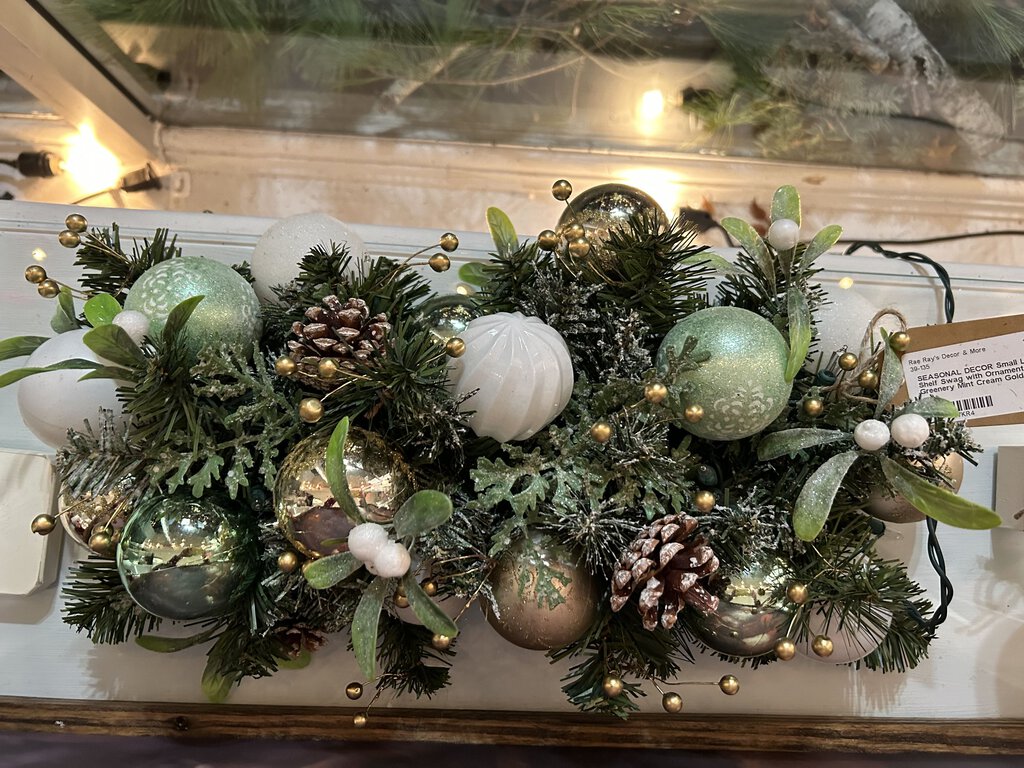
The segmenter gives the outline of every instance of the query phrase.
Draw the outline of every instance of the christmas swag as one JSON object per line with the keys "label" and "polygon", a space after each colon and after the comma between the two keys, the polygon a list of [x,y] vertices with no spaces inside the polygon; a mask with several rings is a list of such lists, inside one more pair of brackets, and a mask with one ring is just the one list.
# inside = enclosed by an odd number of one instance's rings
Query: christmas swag
{"label": "christmas swag", "polygon": [[[738,218],[721,222],[742,249],[734,264],[693,244],[695,232],[637,189],[607,184],[577,196],[563,179],[551,191],[566,207],[558,226],[525,243],[496,208],[486,213],[496,250],[488,262],[463,264],[459,277],[476,288],[471,295],[435,295],[418,269],[448,270],[459,239],[446,232],[433,256],[400,262],[369,256],[355,235],[327,217],[297,217],[277,223],[255,249],[252,269],[182,255],[167,231],[125,249],[116,228],[97,230],[73,213],[59,241],[76,251],[82,286],[61,285],[36,264],[25,271],[42,296],[57,300],[52,337],[19,337],[0,342],[0,359],[28,356],[26,366],[2,375],[0,385],[19,383],[18,402],[27,428],[56,450],[65,527],[93,552],[65,579],[65,621],[98,643],[135,642],[156,652],[208,645],[202,688],[212,700],[223,700],[240,680],[304,664],[331,635],[347,634],[361,671],[377,690],[429,696],[446,685],[458,646],[459,622],[475,602],[507,641],[570,663],[561,687],[578,709],[626,716],[649,687],[661,693],[666,711],[680,711],[681,698],[669,688],[698,651],[754,666],[807,653],[838,663],[902,673],[925,657],[949,598],[934,610],[902,562],[886,559],[875,549],[886,523],[928,522],[933,544],[936,522],[968,528],[992,528],[995,514],[956,495],[963,460],[978,450],[950,402],[935,397],[897,403],[906,327],[887,333],[873,320],[859,348],[821,349],[818,313],[830,299],[814,281],[817,261],[841,236],[835,225],[801,240],[799,198],[791,186],[777,190],[766,238]],[[303,242],[295,275],[267,256],[271,242]],[[31,524],[40,535],[55,529],[56,518],[42,513]],[[717,683],[727,695],[738,692],[738,678],[728,674]],[[182,622],[192,631],[159,634],[163,622]]]}

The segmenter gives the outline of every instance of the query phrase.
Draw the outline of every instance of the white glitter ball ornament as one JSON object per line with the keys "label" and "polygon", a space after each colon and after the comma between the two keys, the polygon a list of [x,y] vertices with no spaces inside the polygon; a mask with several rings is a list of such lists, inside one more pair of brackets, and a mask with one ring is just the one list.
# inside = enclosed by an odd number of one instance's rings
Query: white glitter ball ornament
{"label": "white glitter ball ornament", "polygon": [[377,523],[364,523],[353,527],[348,536],[348,546],[352,555],[364,563],[373,561],[382,547],[388,542],[387,530]]}
{"label": "white glitter ball ornament", "polygon": [[795,247],[799,241],[800,226],[796,221],[789,219],[779,219],[771,224],[767,233],[767,240],[776,250],[783,251],[789,250]]}
{"label": "white glitter ball ornament", "polygon": [[313,248],[319,245],[330,251],[331,245],[346,246],[353,259],[357,261],[365,256],[365,245],[361,238],[344,223],[326,214],[320,213],[310,213],[288,217],[275,223],[264,232],[257,243],[251,257],[251,269],[256,293],[262,301],[276,302],[276,296],[270,288],[289,283],[298,275],[298,266],[304,256]]}
{"label": "white glitter ball ornament", "polygon": [[909,413],[899,416],[893,420],[891,427],[891,436],[894,441],[905,448],[917,449],[928,439],[930,432],[930,427],[926,419],[918,414]]}
{"label": "white glitter ball ornament", "polygon": [[566,407],[573,390],[574,374],[568,348],[558,331],[538,319],[516,312],[487,315],[472,320],[460,337],[467,345],[464,354],[449,363],[449,388],[456,398],[473,393],[462,405],[463,411],[472,412],[465,421],[478,436],[491,437],[500,442],[527,439],[548,425]]}
{"label": "white glitter ball ornament", "polygon": [[116,325],[122,328],[136,344],[141,344],[144,340],[150,329],[150,320],[144,313],[134,310],[124,310],[116,315],[112,320],[112,324]]}
{"label": "white glitter ball ornament", "polygon": [[876,451],[887,445],[890,439],[890,430],[886,424],[878,420],[869,419],[859,423],[854,430],[854,440],[861,449],[868,451]]}

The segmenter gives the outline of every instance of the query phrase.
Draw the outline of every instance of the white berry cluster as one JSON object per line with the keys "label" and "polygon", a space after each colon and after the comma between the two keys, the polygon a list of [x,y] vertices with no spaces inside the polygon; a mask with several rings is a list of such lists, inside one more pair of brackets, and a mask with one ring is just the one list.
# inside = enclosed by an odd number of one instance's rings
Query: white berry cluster
{"label": "white berry cluster", "polygon": [[928,439],[930,431],[929,424],[925,418],[917,414],[910,413],[902,415],[893,420],[891,428],[879,420],[869,419],[858,424],[854,432],[854,439],[858,446],[867,451],[876,451],[888,444],[891,439],[906,448],[917,449]]}
{"label": "white berry cluster", "polygon": [[354,527],[349,533],[348,544],[350,553],[363,563],[370,573],[387,578],[400,578],[408,572],[411,562],[410,554],[404,545],[399,542],[390,540],[386,529],[377,523],[364,523]]}

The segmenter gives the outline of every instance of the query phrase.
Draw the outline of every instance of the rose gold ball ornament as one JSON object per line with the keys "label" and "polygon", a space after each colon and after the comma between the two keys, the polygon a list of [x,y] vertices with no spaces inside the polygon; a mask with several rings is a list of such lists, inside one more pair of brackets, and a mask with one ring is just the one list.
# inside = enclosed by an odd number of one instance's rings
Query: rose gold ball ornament
{"label": "rose gold ball ornament", "polygon": [[675,692],[666,692],[662,698],[662,705],[664,710],[671,714],[677,714],[681,712],[683,708],[683,701],[680,695]]}
{"label": "rose gold ball ornament", "polygon": [[725,694],[730,696],[735,695],[739,692],[740,686],[739,680],[734,675],[728,674],[719,679],[718,685],[721,691]]}
{"label": "rose gold ball ornament", "polygon": [[555,229],[562,231],[575,224],[581,225],[589,242],[596,252],[595,258],[603,269],[616,267],[614,253],[606,247],[613,232],[628,230],[632,220],[652,221],[656,227],[663,229],[668,226],[668,220],[663,210],[651,196],[641,190],[623,184],[611,183],[587,189],[574,198],[563,213]]}
{"label": "rose gold ball ornament", "polygon": [[786,579],[782,562],[755,566],[717,581],[713,589],[719,597],[718,607],[711,613],[693,616],[692,627],[699,640],[712,649],[724,655],[739,658],[751,658],[770,654],[778,641],[784,638],[791,611],[783,600],[777,598]]}
{"label": "rose gold ball ornament", "polygon": [[601,588],[592,575],[579,564],[574,555],[534,533],[516,541],[499,560],[489,577],[491,595],[480,601],[488,622],[504,638],[515,645],[532,650],[549,650],[563,647],[573,642],[589,629],[597,617]]}
{"label": "rose gold ball ornament", "polygon": [[71,249],[76,248],[80,245],[81,239],[79,233],[69,230],[65,230],[58,234],[58,241],[63,247]]}
{"label": "rose gold ball ornament", "polygon": [[280,467],[274,490],[275,515],[282,533],[298,551],[309,557],[318,557],[348,550],[347,537],[356,524],[364,522],[385,522],[391,519],[401,504],[415,490],[412,472],[398,454],[388,448],[378,435],[359,429],[349,429],[343,457],[348,489],[361,518],[352,521],[340,507],[327,481],[325,465],[330,435],[314,435],[299,442],[286,457]]}
{"label": "rose gold ball ornament", "polygon": [[354,681],[347,685],[345,691],[347,697],[351,700],[358,700],[363,694],[364,688],[362,684]]}
{"label": "rose gold ball ornament", "polygon": [[65,220],[66,229],[76,233],[81,233],[87,230],[88,224],[86,219],[82,214],[72,213],[67,216]]}
{"label": "rose gold ball ornament", "polygon": [[453,252],[459,247],[459,239],[453,232],[446,232],[439,238],[439,244],[442,249],[447,252]]}
{"label": "rose gold ball ornament", "polygon": [[602,682],[602,692],[606,698],[615,698],[621,695],[624,689],[624,685],[622,680],[615,676],[606,676]]}
{"label": "rose gold ball ornament", "polygon": [[565,201],[572,195],[572,184],[567,180],[563,179],[559,179],[552,184],[551,193],[556,200]]}

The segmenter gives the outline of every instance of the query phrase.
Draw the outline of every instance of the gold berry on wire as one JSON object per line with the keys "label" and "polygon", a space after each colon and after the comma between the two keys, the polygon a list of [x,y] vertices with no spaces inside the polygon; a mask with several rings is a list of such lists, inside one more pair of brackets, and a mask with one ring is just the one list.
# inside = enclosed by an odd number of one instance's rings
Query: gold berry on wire
{"label": "gold berry on wire", "polygon": [[612,426],[607,421],[599,421],[590,428],[590,434],[593,440],[598,443],[606,443],[611,439],[613,432]]}
{"label": "gold berry on wire", "polygon": [[556,233],[553,230],[547,229],[540,232],[537,238],[537,242],[540,249],[546,251],[553,251],[558,245],[559,239]]}
{"label": "gold berry on wire", "polygon": [[58,234],[58,240],[61,245],[66,248],[75,248],[79,246],[81,241],[80,235],[76,232],[69,230],[64,230]]}
{"label": "gold berry on wire", "polygon": [[831,656],[834,650],[834,645],[832,640],[828,637],[824,635],[817,635],[812,642],[812,651],[818,656],[824,658]]}
{"label": "gold berry on wire", "polygon": [[434,634],[431,640],[431,645],[438,650],[446,650],[451,646],[452,640],[449,636],[441,634]]}
{"label": "gold berry on wire", "polygon": [[88,545],[91,550],[101,556],[108,557],[112,557],[114,553],[114,543],[109,529],[104,528],[100,528],[95,530],[89,538]]}
{"label": "gold berry on wire", "polygon": [[590,253],[591,247],[590,243],[584,238],[579,238],[569,242],[568,249],[570,254],[577,258],[584,258]]}
{"label": "gold berry on wire", "polygon": [[701,490],[696,493],[694,497],[694,505],[697,510],[702,513],[707,513],[711,511],[717,502],[715,495],[711,491],[705,490]]}
{"label": "gold berry on wire", "polygon": [[697,423],[704,417],[704,410],[702,406],[695,404],[691,404],[684,409],[684,418],[691,423]]}
{"label": "gold berry on wire", "polygon": [[75,233],[82,233],[87,229],[88,223],[86,219],[82,214],[72,213],[67,216],[65,220],[66,229]]}
{"label": "gold berry on wire", "polygon": [[446,232],[440,237],[439,244],[442,249],[447,252],[453,252],[459,247],[459,239],[453,232]]}
{"label": "gold berry on wire", "polygon": [[662,698],[662,705],[664,710],[671,714],[677,714],[681,712],[683,708],[683,701],[680,695],[675,692],[665,692]]}
{"label": "gold berry on wire", "polygon": [[54,280],[47,278],[38,284],[37,289],[38,294],[44,298],[54,298],[60,294],[60,285]]}
{"label": "gold berry on wire", "polygon": [[860,373],[857,379],[857,383],[862,389],[869,390],[874,390],[878,386],[879,380],[878,374],[873,370],[869,369]]}
{"label": "gold berry on wire", "polygon": [[584,227],[578,223],[574,222],[573,223],[563,228],[562,233],[566,240],[571,241],[584,238],[586,233]]}
{"label": "gold berry on wire", "polygon": [[368,719],[366,714],[362,713],[358,713],[353,716],[353,726],[356,728],[363,728],[367,725]]}
{"label": "gold berry on wire", "polygon": [[718,685],[721,691],[725,694],[730,696],[737,694],[740,688],[739,680],[734,675],[729,674],[725,675],[719,680]]}
{"label": "gold berry on wire", "polygon": [[301,420],[307,423],[316,423],[324,416],[324,407],[321,401],[314,397],[309,397],[301,400],[299,406],[299,415]]}
{"label": "gold berry on wire", "polygon": [[438,590],[437,582],[432,579],[428,579],[421,582],[420,586],[424,593],[429,597],[433,597],[437,594]]}
{"label": "gold berry on wire", "polygon": [[361,683],[353,681],[346,686],[345,692],[347,697],[351,700],[358,700],[363,694],[363,686]]}
{"label": "gold berry on wire", "polygon": [[449,257],[442,253],[437,253],[430,257],[428,263],[431,269],[437,273],[441,273],[450,269],[451,263]]}
{"label": "gold berry on wire", "polygon": [[668,390],[666,386],[659,382],[651,382],[644,387],[644,397],[649,403],[658,404],[664,400],[668,394]]}
{"label": "gold berry on wire", "polygon": [[399,592],[396,592],[393,598],[394,603],[397,608],[402,609],[408,608],[410,604],[408,597],[404,594]]}
{"label": "gold berry on wire", "polygon": [[825,411],[824,401],[819,397],[807,397],[802,402],[802,408],[805,414],[812,417],[818,417]]}
{"label": "gold berry on wire", "polygon": [[911,341],[910,335],[904,331],[900,331],[892,334],[889,338],[889,342],[892,348],[898,352],[906,351],[910,345]]}
{"label": "gold berry on wire", "polygon": [[276,359],[274,365],[276,374],[283,377],[290,376],[295,373],[297,366],[296,362],[292,358],[283,355]]}
{"label": "gold berry on wire", "polygon": [[609,675],[605,677],[602,682],[602,691],[606,698],[615,698],[621,695],[624,689],[623,681],[618,677]]}
{"label": "gold berry on wire", "polygon": [[340,369],[336,361],[331,358],[322,358],[318,364],[318,376],[323,379],[328,380],[334,379],[339,374]]}
{"label": "gold berry on wire", "polygon": [[466,344],[460,337],[451,337],[445,344],[445,351],[447,355],[453,358],[459,358],[466,352]]}
{"label": "gold berry on wire", "polygon": [[776,642],[774,646],[774,652],[778,659],[784,661],[788,661],[795,657],[796,647],[793,641],[788,638],[783,638]]}
{"label": "gold berry on wire", "polygon": [[38,285],[47,279],[47,274],[44,268],[38,265],[30,265],[25,270],[24,275],[26,280],[30,283]]}
{"label": "gold berry on wire", "polygon": [[807,585],[802,583],[791,583],[787,589],[787,598],[796,605],[802,605],[809,599],[809,591]]}
{"label": "gold berry on wire", "polygon": [[551,193],[556,200],[565,201],[572,195],[572,184],[567,180],[563,179],[559,179],[552,184]]}
{"label": "gold berry on wire", "polygon": [[293,573],[300,564],[300,559],[296,552],[290,550],[286,550],[279,555],[277,562],[279,570],[285,573]]}
{"label": "gold berry on wire", "polygon": [[846,352],[839,357],[838,364],[841,369],[845,371],[851,371],[856,368],[859,362],[857,355],[850,352]]}
{"label": "gold berry on wire", "polygon": [[56,519],[53,515],[44,513],[36,516],[31,523],[31,528],[32,532],[44,536],[49,534],[55,529]]}

